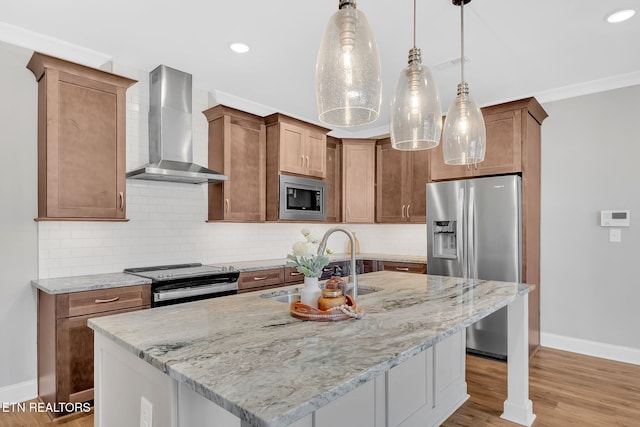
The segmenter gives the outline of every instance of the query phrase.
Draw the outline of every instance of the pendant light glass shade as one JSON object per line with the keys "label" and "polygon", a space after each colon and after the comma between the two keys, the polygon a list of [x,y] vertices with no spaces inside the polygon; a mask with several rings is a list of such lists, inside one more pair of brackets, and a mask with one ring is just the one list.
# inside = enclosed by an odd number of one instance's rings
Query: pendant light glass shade
{"label": "pendant light glass shade", "polygon": [[409,64],[401,73],[395,88],[394,95],[391,105],[390,120],[390,137],[393,148],[400,150],[420,150],[433,148],[439,144],[442,127],[442,111],[437,87],[428,67],[422,65],[420,59],[420,50],[414,47],[409,54]]}
{"label": "pendant light glass shade", "polygon": [[452,0],[453,4],[461,7],[461,82],[458,86],[457,96],[447,114],[444,125],[442,137],[444,160],[445,164],[452,165],[462,165],[478,163],[484,161],[486,145],[486,133],[484,120],[481,112],[474,100],[469,95],[468,85],[464,80],[464,5],[472,0]]}
{"label": "pendant light glass shade", "polygon": [[458,94],[447,114],[444,126],[442,139],[443,143],[444,163],[450,165],[461,165],[478,163],[484,161],[486,141],[485,123],[481,112],[474,100],[468,94],[468,85],[463,82],[458,87]]}
{"label": "pendant light glass shade", "polygon": [[340,9],[331,17],[321,42],[316,65],[316,96],[319,120],[326,124],[336,126],[352,126],[363,125],[374,121],[378,118],[381,104],[381,67],[376,42],[370,27],[364,14],[356,9],[355,0],[339,0]]}
{"label": "pendant light glass shade", "polygon": [[413,47],[409,52],[408,66],[402,71],[396,85],[391,105],[390,118],[390,138],[393,148],[400,150],[420,150],[433,148],[439,144],[442,127],[442,113],[438,90],[428,67],[421,65],[421,51],[416,46],[416,0],[414,0],[413,21]]}

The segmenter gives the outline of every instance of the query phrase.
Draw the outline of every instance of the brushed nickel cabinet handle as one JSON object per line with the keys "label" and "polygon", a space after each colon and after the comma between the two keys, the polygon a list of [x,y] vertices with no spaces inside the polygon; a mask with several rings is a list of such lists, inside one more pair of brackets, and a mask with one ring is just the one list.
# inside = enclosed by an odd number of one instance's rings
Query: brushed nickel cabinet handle
{"label": "brushed nickel cabinet handle", "polygon": [[402,207],[402,212],[401,216],[404,220],[405,216],[405,206],[407,206],[403,204]]}
{"label": "brushed nickel cabinet handle", "polygon": [[304,160],[304,155],[301,155],[301,167],[304,168],[304,162],[305,158]]}
{"label": "brushed nickel cabinet handle", "polygon": [[114,298],[106,299],[95,299],[94,303],[99,304],[103,303],[107,303],[114,302],[119,300],[119,297],[112,297]]}
{"label": "brushed nickel cabinet handle", "polygon": [[254,281],[258,281],[267,279],[267,276],[262,276],[264,277],[254,277],[253,279]]}
{"label": "brushed nickel cabinet handle", "polygon": [[[304,273],[298,272],[290,272],[290,276],[298,276],[303,274]],[[325,269],[322,270],[325,271]]]}
{"label": "brushed nickel cabinet handle", "polygon": [[409,214],[410,207],[410,203],[409,205],[407,205],[406,213],[408,220],[410,217],[410,212]]}
{"label": "brushed nickel cabinet handle", "polygon": [[124,208],[124,195],[122,191],[120,192],[119,192],[120,210],[123,210]]}
{"label": "brushed nickel cabinet handle", "polygon": [[409,271],[409,268],[407,267],[396,267],[396,270],[399,271]]}
{"label": "brushed nickel cabinet handle", "polygon": [[307,168],[311,167],[310,166],[309,156],[306,156]]}
{"label": "brushed nickel cabinet handle", "polygon": [[229,213],[230,209],[230,202],[228,198],[226,198],[225,201],[225,207],[226,205],[225,213]]}

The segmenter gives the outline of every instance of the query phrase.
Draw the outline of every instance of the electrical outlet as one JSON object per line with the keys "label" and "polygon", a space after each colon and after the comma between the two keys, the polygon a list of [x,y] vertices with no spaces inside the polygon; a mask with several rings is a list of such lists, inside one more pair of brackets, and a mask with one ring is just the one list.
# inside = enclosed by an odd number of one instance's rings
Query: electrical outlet
{"label": "electrical outlet", "polygon": [[609,242],[621,242],[621,229],[615,228],[611,228],[613,229],[609,229]]}
{"label": "electrical outlet", "polygon": [[152,427],[152,421],[153,407],[151,403],[143,396],[141,396],[140,420],[140,427]]}

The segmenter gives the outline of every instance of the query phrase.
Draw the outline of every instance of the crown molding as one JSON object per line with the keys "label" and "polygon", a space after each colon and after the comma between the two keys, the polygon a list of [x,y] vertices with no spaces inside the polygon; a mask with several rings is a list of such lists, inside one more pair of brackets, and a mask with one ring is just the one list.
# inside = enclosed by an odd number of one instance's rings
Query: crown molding
{"label": "crown molding", "polygon": [[0,22],[0,41],[36,51],[52,56],[74,62],[83,65],[104,70],[105,71],[111,71],[112,61],[112,56],[55,38],[2,22]]}

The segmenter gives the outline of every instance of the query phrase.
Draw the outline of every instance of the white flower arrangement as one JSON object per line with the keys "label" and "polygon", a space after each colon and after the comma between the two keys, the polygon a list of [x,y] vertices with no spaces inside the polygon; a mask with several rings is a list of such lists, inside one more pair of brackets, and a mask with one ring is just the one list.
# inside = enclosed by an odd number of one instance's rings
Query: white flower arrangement
{"label": "white flower arrangement", "polygon": [[293,244],[292,249],[293,253],[287,255],[287,267],[296,267],[298,271],[308,277],[321,277],[323,268],[329,263],[329,258],[325,255],[333,253],[328,248],[325,253],[327,254],[317,254],[321,237],[307,228],[302,228],[301,232],[305,239],[304,241],[299,241]]}

